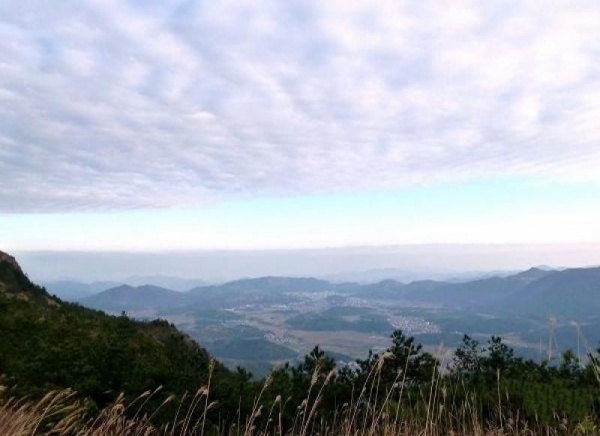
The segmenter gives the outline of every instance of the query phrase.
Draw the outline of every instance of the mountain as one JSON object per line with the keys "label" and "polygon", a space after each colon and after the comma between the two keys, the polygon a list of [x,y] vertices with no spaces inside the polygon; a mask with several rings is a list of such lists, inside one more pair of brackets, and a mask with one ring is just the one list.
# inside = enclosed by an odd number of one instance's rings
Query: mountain
{"label": "mountain", "polygon": [[384,299],[401,299],[406,288],[406,284],[392,279],[388,279],[376,283],[363,285],[359,286],[354,294],[355,296],[363,298]]}
{"label": "mountain", "polygon": [[413,282],[398,289],[398,297],[412,302],[434,304],[456,309],[476,310],[486,313],[494,313],[546,318],[550,315],[573,318],[580,321],[585,319],[598,317],[600,313],[600,268],[582,268],[559,270],[552,270],[537,268],[531,268],[525,271],[505,277],[493,277],[461,283],[448,283],[431,281]]}
{"label": "mountain", "polygon": [[88,307],[114,313],[119,313],[122,311],[134,312],[150,310],[158,308],[176,307],[185,304],[185,298],[182,293],[156,286],[148,285],[134,287],[127,285],[121,285],[104,291],[97,294],[80,300],[81,304]]}
{"label": "mountain", "polygon": [[509,278],[495,277],[484,279],[469,282],[452,284],[447,284],[443,286],[433,287],[428,290],[418,289],[407,295],[407,297],[416,301],[421,301],[438,304],[455,308],[464,308],[487,307],[511,294],[517,289],[524,285]]}
{"label": "mountain", "polygon": [[294,297],[286,294],[293,293],[311,293],[335,289],[335,285],[323,280],[312,278],[270,277],[264,277],[238,280],[219,285],[205,286],[192,289],[185,294],[191,304],[201,304],[207,307],[222,307],[263,304],[285,304],[296,301]]}
{"label": "mountain", "polygon": [[121,285],[79,300],[84,306],[113,313],[127,312],[137,314],[177,308],[193,305],[205,308],[219,308],[235,306],[258,304],[285,304],[297,300],[288,293],[301,292],[315,292],[333,289],[337,286],[325,281],[312,278],[267,277],[248,279],[242,279],[220,285],[212,285],[196,287],[187,292],[178,292],[157,286],[147,285],[134,287],[129,285]]}
{"label": "mountain", "polygon": [[[13,395],[42,395],[53,389],[72,388],[99,405],[115,399],[119,392],[124,392],[129,397],[139,395],[162,384],[163,392],[152,399],[160,402],[170,394],[182,394],[207,382],[211,357],[190,338],[165,321],[139,322],[122,316],[116,317],[60,300],[30,281],[12,256],[0,251],[0,374],[7,375],[3,384],[11,384]],[[221,365],[216,363],[214,376],[216,384],[226,387],[231,374]],[[230,406],[235,409],[235,399]]]}
{"label": "mountain", "polygon": [[553,315],[582,322],[589,318],[597,318],[600,314],[600,267],[594,268],[575,268],[549,272],[539,279],[531,282],[513,294],[502,303],[499,309],[508,312],[543,318]]}
{"label": "mountain", "polygon": [[99,293],[103,291],[123,285],[128,285],[132,287],[137,287],[149,285],[176,291],[184,292],[196,287],[207,285],[207,282],[197,279],[190,279],[172,276],[153,275],[147,276],[132,276],[118,282],[114,281],[97,281],[89,283],[77,280],[67,279],[48,281],[42,283],[49,293],[68,301],[78,301],[85,298]]}
{"label": "mountain", "polygon": [[553,271],[547,267],[534,267],[527,270],[514,275],[509,278],[512,280],[519,281],[523,283],[528,284],[534,282],[547,276],[553,273]]}
{"label": "mountain", "polygon": [[416,281],[407,284],[393,280],[384,280],[374,284],[340,283],[336,284],[315,278],[265,277],[238,280],[218,285],[200,286],[183,293],[151,285],[134,287],[127,285],[119,286],[81,300],[81,304],[115,313],[152,311],[193,306],[208,309],[235,307],[250,305],[284,305],[299,301],[299,293],[335,292],[338,299],[352,296],[364,299],[393,300],[396,304],[438,306],[454,309],[469,310],[492,314],[504,314],[510,313],[526,315],[546,316],[550,313],[579,318],[595,315],[595,309],[600,300],[596,291],[600,285],[596,272],[599,268],[588,268],[557,270],[531,268],[525,271],[506,276],[496,276],[458,283],[429,280]]}
{"label": "mountain", "polygon": [[498,304],[507,298],[512,298],[513,295],[526,286],[553,273],[552,271],[547,271],[536,268],[532,268],[522,272],[504,277],[496,276],[458,283],[450,283],[431,281],[414,282],[404,287],[403,294],[407,300],[440,305],[448,307],[464,309],[480,309],[487,310]]}
{"label": "mountain", "polygon": [[157,275],[145,275],[143,276],[132,276],[127,278],[122,281],[125,284],[136,287],[147,285],[151,285],[181,292],[184,292],[196,287],[209,285],[207,282],[199,279],[192,279],[173,276]]}
{"label": "mountain", "polygon": [[50,294],[54,295],[64,300],[71,301],[77,301],[81,299],[98,293],[111,288],[121,285],[121,283],[110,281],[102,281],[87,283],[75,280],[58,280],[43,282],[42,284]]}
{"label": "mountain", "polygon": [[360,284],[377,284],[389,280],[393,280],[399,282],[410,283],[416,281],[433,280],[453,283],[456,282],[464,282],[493,277],[498,276],[502,277],[512,275],[515,271],[498,270],[472,271],[456,271],[439,269],[415,270],[408,270],[393,268],[383,268],[379,269],[372,269],[364,271],[350,271],[326,275],[323,278],[334,283],[339,283],[350,282]]}
{"label": "mountain", "polygon": [[[314,278],[306,278],[284,277],[269,276],[249,279],[242,279],[226,283],[218,286],[218,288],[226,291],[245,292],[267,292],[272,293],[295,292],[317,292],[332,289],[332,284],[327,281]],[[189,291],[194,293],[201,292],[202,288]]]}
{"label": "mountain", "polygon": [[447,281],[464,281],[473,279],[488,273],[476,272],[459,272],[433,269],[429,270],[408,270],[393,268],[382,268],[378,269],[372,269],[364,271],[350,271],[326,275],[323,278],[334,283],[339,283],[350,282],[360,284],[376,284],[390,280],[407,283],[431,279]]}
{"label": "mountain", "polygon": [[431,280],[421,280],[419,281],[411,282],[405,286],[404,291],[409,295],[414,295],[430,293],[439,288],[450,285],[450,283],[445,282],[441,281]]}
{"label": "mountain", "polygon": [[431,271],[416,271],[393,268],[381,268],[379,269],[371,269],[363,271],[347,271],[324,276],[324,279],[336,283],[350,282],[364,284],[376,284],[388,280],[392,280],[400,282],[407,282],[427,278],[431,278],[432,276],[442,274]]}

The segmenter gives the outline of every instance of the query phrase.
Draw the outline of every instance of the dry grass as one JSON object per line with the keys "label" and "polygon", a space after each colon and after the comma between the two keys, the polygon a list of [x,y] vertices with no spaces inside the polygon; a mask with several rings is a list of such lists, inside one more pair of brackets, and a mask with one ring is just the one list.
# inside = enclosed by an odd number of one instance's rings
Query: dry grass
{"label": "dry grass", "polygon": [[405,368],[398,371],[394,388],[386,392],[379,392],[381,371],[388,354],[383,354],[373,367],[355,400],[350,404],[344,404],[334,416],[326,419],[319,417],[319,408],[324,391],[335,375],[333,371],[323,377],[322,368],[317,364],[307,395],[298,408],[293,424],[288,428],[284,428],[282,417],[287,402],[278,395],[267,411],[262,397],[273,380],[267,378],[263,387],[254,400],[252,412],[243,423],[239,421],[227,428],[208,426],[207,414],[217,404],[210,401],[212,370],[207,385],[203,386],[191,397],[183,397],[171,422],[160,429],[151,424],[152,418],[164,405],[173,400],[170,396],[159,406],[150,411],[146,410],[150,399],[160,391],[146,392],[127,405],[121,396],[93,418],[89,417],[85,407],[72,391],[50,392],[40,401],[16,400],[0,401],[0,436],[25,435],[163,435],[167,436],[217,434],[232,436],[307,435],[337,436],[366,435],[370,436],[415,435],[431,436],[444,435],[570,435],[599,434],[597,424],[590,418],[572,426],[565,420],[558,419],[553,426],[528,423],[517,415],[513,415],[503,408],[501,398],[493,419],[487,421],[482,418],[477,400],[471,396],[457,405],[446,391],[439,372],[434,373],[426,393],[420,397],[421,410],[409,410],[398,406],[407,392],[405,388]]}
{"label": "dry grass", "polygon": [[102,410],[95,419],[87,418],[86,408],[76,399],[72,391],[67,390],[58,392],[50,392],[39,402],[10,400],[0,406],[0,434],[4,436],[31,435],[147,435],[161,434],[150,425],[146,416],[133,419],[125,417],[126,408],[121,397],[112,405]]}

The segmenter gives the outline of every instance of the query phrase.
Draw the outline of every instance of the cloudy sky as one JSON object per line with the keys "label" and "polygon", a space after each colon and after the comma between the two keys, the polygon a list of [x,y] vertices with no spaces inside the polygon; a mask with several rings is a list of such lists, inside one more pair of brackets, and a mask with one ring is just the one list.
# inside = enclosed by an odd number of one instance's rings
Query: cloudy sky
{"label": "cloudy sky", "polygon": [[64,250],[126,251],[280,249],[409,244],[543,244],[600,242],[600,1],[537,1],[434,2],[422,1],[200,1],[84,0],[55,2],[24,0],[0,2],[0,248],[7,251]]}

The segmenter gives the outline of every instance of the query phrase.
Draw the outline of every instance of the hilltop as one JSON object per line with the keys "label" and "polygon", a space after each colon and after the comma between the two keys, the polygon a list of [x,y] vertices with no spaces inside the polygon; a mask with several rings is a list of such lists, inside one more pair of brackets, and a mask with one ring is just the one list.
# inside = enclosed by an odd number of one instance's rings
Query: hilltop
{"label": "hilltop", "polygon": [[135,287],[128,285],[121,285],[106,290],[94,295],[85,298],[80,301],[83,305],[96,308],[110,312],[130,311],[131,310],[141,311],[158,307],[170,307],[185,304],[185,299],[181,293],[168,289],[157,286],[145,285]]}

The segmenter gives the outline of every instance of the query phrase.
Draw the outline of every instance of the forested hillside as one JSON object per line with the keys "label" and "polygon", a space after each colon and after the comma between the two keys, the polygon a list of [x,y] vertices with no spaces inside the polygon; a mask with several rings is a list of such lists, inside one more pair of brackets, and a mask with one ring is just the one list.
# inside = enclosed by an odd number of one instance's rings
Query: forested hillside
{"label": "forested hillside", "polygon": [[[207,384],[211,362],[210,355],[190,338],[165,321],[139,322],[123,316],[111,316],[54,298],[27,278],[13,258],[0,252],[0,374],[4,375],[3,383],[12,386],[12,394],[16,396],[32,395],[41,396],[51,390],[71,388],[90,399],[99,407],[115,400],[119,393],[124,392],[128,398],[132,398],[162,385],[162,393],[156,397],[156,401],[171,395],[180,396]],[[212,377],[218,381],[217,386],[225,392],[236,377],[218,363],[212,368]]]}

